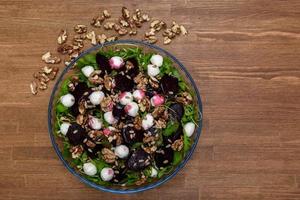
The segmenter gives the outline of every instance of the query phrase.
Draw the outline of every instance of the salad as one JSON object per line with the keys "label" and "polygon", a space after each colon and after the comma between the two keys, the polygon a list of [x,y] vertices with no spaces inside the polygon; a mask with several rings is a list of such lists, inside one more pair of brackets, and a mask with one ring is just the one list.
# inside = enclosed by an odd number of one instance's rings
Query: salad
{"label": "salad", "polygon": [[183,159],[193,143],[192,136],[199,121],[198,111],[194,95],[190,87],[168,57],[164,57],[153,52],[147,53],[140,48],[134,47],[125,47],[116,49],[102,50],[88,54],[78,60],[72,69],[73,73],[62,82],[55,106],[55,124],[54,129],[55,135],[63,144],[62,155],[79,173],[87,179],[100,185],[107,186],[113,185],[122,186],[142,185],[152,182],[171,172]]}

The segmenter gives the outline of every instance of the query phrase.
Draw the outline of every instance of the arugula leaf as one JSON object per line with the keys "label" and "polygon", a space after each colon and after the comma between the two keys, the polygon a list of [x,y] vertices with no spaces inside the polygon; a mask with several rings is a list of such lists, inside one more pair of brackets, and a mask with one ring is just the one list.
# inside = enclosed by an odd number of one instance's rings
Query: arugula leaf
{"label": "arugula leaf", "polygon": [[132,149],[136,149],[140,147],[143,143],[141,142],[138,142],[134,143],[131,147]]}
{"label": "arugula leaf", "polygon": [[143,170],[143,172],[146,177],[150,177],[151,176],[152,168],[150,165],[148,168],[147,166],[147,168]]}
{"label": "arugula leaf", "polygon": [[59,113],[67,113],[69,109],[66,107],[60,102],[56,105],[56,112]]}
{"label": "arugula leaf", "polygon": [[167,127],[163,130],[163,135],[165,136],[169,136],[173,134],[175,132],[176,132],[179,127],[179,123],[176,121],[170,121],[167,123]]}
{"label": "arugula leaf", "polygon": [[188,152],[192,144],[191,138],[189,138],[186,134],[185,132],[184,134],[183,140],[184,144],[183,149],[185,155],[187,152]]}
{"label": "arugula leaf", "polygon": [[127,175],[127,180],[126,185],[131,185],[135,183],[135,182],[139,180],[140,176],[139,177],[139,172],[137,172],[129,170],[128,172],[127,170],[126,177]]}
{"label": "arugula leaf", "polygon": [[163,76],[165,74],[171,74],[174,69],[173,65],[172,67],[172,62],[169,58],[165,57],[164,56],[163,63],[163,64],[160,68],[160,75]]}
{"label": "arugula leaf", "polygon": [[178,84],[181,91],[186,91],[187,89],[188,88],[186,83],[182,81],[178,81],[180,82]]}
{"label": "arugula leaf", "polygon": [[64,158],[71,158],[70,145],[67,141],[64,141],[63,144],[63,149],[62,154]]}
{"label": "arugula leaf", "polygon": [[144,54],[140,54],[137,58],[140,68],[140,70],[147,71],[147,66],[150,62],[151,56],[152,58],[153,53],[146,53]]}
{"label": "arugula leaf", "polygon": [[173,170],[173,166],[169,165],[171,166],[164,167],[164,168],[159,170],[157,177],[160,178],[164,175],[167,174],[168,174]]}
{"label": "arugula leaf", "polygon": [[96,55],[94,54],[89,54],[85,55],[85,56],[81,58],[77,61],[75,66],[80,69],[87,65],[91,65],[97,69],[98,68],[96,60]]}
{"label": "arugula leaf", "polygon": [[68,79],[64,80],[60,88],[60,91],[59,96],[62,96],[68,93],[69,93],[69,89],[68,85],[69,85],[71,81],[70,82],[70,78],[66,78]]}
{"label": "arugula leaf", "polygon": [[181,120],[183,124],[191,121],[194,121],[194,117],[196,113],[195,110],[194,106],[190,104],[188,106],[187,104],[184,108],[184,114]]}
{"label": "arugula leaf", "polygon": [[173,165],[177,165],[178,164],[182,161],[183,157],[182,151],[174,151],[174,155],[172,163]]}
{"label": "arugula leaf", "polygon": [[98,171],[100,171],[105,167],[109,167],[109,165],[103,160],[99,158],[100,159],[95,159],[90,161],[96,166],[96,167]]}

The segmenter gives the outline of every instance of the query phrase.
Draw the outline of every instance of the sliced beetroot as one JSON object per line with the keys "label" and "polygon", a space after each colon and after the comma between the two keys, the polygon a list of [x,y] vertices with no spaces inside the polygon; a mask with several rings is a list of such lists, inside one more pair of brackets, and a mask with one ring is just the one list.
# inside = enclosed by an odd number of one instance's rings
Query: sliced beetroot
{"label": "sliced beetroot", "polygon": [[75,98],[75,102],[73,106],[71,107],[71,111],[73,115],[73,116],[77,116],[79,113],[78,107],[79,103],[80,100],[85,97],[88,97],[88,95],[91,91],[85,83],[81,82],[79,82],[75,87],[74,91],[71,92],[71,93]]}
{"label": "sliced beetroot", "polygon": [[154,96],[157,92],[152,88],[147,88],[147,91],[146,89],[145,95],[149,97],[150,98]]}
{"label": "sliced beetroot", "polygon": [[134,151],[129,158],[127,162],[128,169],[137,171],[138,170],[142,170],[146,168],[146,167],[150,165],[150,155],[147,153],[142,149],[137,149],[139,150]]}
{"label": "sliced beetroot", "polygon": [[127,69],[128,67],[131,69],[127,70],[126,69],[126,74],[130,76],[132,78],[133,78],[139,74],[139,68],[138,61],[134,58],[130,58],[126,61],[125,65]]}
{"label": "sliced beetroot", "polygon": [[112,113],[115,119],[119,120],[120,119],[126,114],[124,110],[124,106],[120,104],[118,104],[114,106],[113,109]]}
{"label": "sliced beetroot", "polygon": [[124,142],[130,145],[132,145],[134,143],[138,142],[142,142],[143,138],[144,134],[143,136],[143,131],[139,131],[134,129],[134,127],[128,126],[122,129],[122,135]]}
{"label": "sliced beetroot", "polygon": [[113,183],[122,184],[127,176],[126,177],[126,173],[128,169],[125,167],[123,168],[117,169],[118,173],[117,174],[115,170],[114,178],[112,180]]}
{"label": "sliced beetroot", "polygon": [[173,160],[174,152],[171,147],[167,148],[164,147],[160,149],[155,152],[154,157],[155,162],[157,167],[159,168],[161,167],[165,167],[171,164]]}
{"label": "sliced beetroot", "polygon": [[183,129],[181,125],[178,127],[178,128],[172,135],[168,136],[163,136],[164,143],[165,145],[170,144],[171,144],[176,140],[180,139],[181,136],[183,136]]}
{"label": "sliced beetroot", "polygon": [[82,144],[82,143],[86,136],[87,135],[85,129],[80,126],[80,125],[76,123],[72,123],[69,128],[67,134],[66,134],[69,140],[70,144],[75,145],[73,146],[77,145]]}
{"label": "sliced beetroot", "polygon": [[181,119],[184,113],[184,108],[182,104],[178,103],[173,103],[175,104],[170,105],[169,110],[168,108],[170,118],[172,119],[176,119],[177,121],[181,121]]}
{"label": "sliced beetroot", "polygon": [[178,80],[176,77],[168,75],[164,75],[161,79],[160,82],[160,86],[163,93],[168,94],[172,93],[174,94],[178,93],[179,89]]}
{"label": "sliced beetroot", "polygon": [[96,61],[100,70],[103,70],[108,72],[109,74],[112,71],[109,63],[109,59],[105,56],[99,53],[97,53],[96,56]]}
{"label": "sliced beetroot", "polygon": [[94,159],[98,157],[98,152],[104,147],[100,144],[97,144],[89,138],[87,138],[83,140],[83,144],[82,145],[84,149],[87,153],[87,154],[90,158]]}
{"label": "sliced beetroot", "polygon": [[123,92],[124,91],[131,91],[133,89],[134,85],[134,81],[131,79],[130,79],[124,75],[120,74],[117,74],[115,77],[115,89],[117,89]]}

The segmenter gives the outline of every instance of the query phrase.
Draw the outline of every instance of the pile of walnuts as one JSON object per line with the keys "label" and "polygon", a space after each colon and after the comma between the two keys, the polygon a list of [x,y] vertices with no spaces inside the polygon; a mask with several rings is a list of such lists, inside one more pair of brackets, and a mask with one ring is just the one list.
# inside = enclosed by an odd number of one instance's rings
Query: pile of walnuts
{"label": "pile of walnuts", "polygon": [[[153,19],[146,13],[139,9],[137,9],[131,13],[126,7],[122,7],[121,11],[122,15],[115,21],[109,19],[112,17],[108,10],[104,10],[100,15],[96,16],[91,20],[90,24],[92,28],[90,30],[87,25],[79,24],[75,25],[73,29],[73,35],[70,40],[70,34],[66,29],[60,30],[57,40],[58,47],[57,48],[57,52],[60,56],[53,56],[51,52],[46,52],[42,57],[42,59],[47,65],[33,75],[34,80],[30,84],[31,94],[36,95],[40,89],[40,91],[48,89],[48,82],[55,79],[59,69],[58,67],[52,67],[48,65],[60,64],[63,59],[65,65],[68,65],[72,59],[78,57],[83,50],[83,49],[87,42],[89,47],[89,43],[93,45],[102,44],[105,42],[114,41],[127,35],[131,37],[138,35],[138,29],[142,28],[143,24],[149,23],[149,28],[143,35],[142,40],[152,44],[158,42],[158,33],[162,32],[163,42],[166,45],[171,43],[174,38],[180,35],[187,35],[187,31],[185,27],[176,23],[174,20],[169,27],[164,21],[157,19]],[[103,31],[109,32],[113,31],[115,33],[108,36]],[[103,27],[101,34],[97,34],[96,31],[101,29]]]}

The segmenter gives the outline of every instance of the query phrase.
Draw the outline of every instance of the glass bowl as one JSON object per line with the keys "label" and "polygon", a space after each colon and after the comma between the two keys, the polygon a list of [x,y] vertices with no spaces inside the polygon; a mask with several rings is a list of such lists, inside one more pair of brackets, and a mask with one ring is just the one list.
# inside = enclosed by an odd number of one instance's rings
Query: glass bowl
{"label": "glass bowl", "polygon": [[[75,176],[81,181],[86,184],[96,189],[108,192],[119,194],[127,194],[145,191],[159,186],[174,177],[185,165],[191,157],[195,149],[199,139],[201,133],[202,125],[202,104],[199,92],[197,88],[195,83],[185,67],[171,54],[165,50],[157,46],[146,43],[141,41],[129,40],[117,40],[119,41],[107,42],[103,44],[99,44],[87,50],[82,53],[67,66],[63,71],[57,80],[52,92],[49,103],[48,110],[48,130],[51,140],[53,146],[58,156],[66,168]],[[87,54],[95,52],[95,53],[101,49],[105,51],[104,49],[119,48],[122,47],[137,47],[142,48],[144,52],[153,52],[161,55],[164,57],[168,57],[173,61],[173,66],[177,68],[186,82],[188,84],[195,101],[194,103],[198,106],[198,112],[197,127],[191,139],[192,139],[193,143],[190,149],[183,159],[170,173],[165,175],[159,179],[153,182],[138,186],[129,186],[125,187],[117,186],[102,186],[95,183],[87,179],[79,173],[77,169],[73,168],[69,163],[69,161],[64,158],[62,154],[62,141],[54,135],[54,130],[53,125],[55,121],[55,113],[54,111],[55,103],[58,99],[59,90],[62,83],[64,79],[72,74],[72,68],[76,61]]]}

